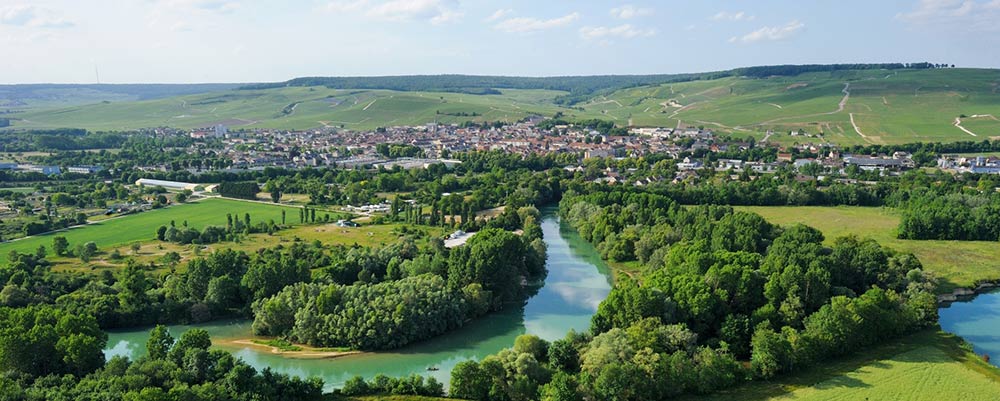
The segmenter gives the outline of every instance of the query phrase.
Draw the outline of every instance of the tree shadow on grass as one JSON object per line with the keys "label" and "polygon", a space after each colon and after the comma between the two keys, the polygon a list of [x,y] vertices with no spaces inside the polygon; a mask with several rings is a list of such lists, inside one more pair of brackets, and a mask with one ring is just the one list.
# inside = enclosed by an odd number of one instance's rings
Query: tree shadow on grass
{"label": "tree shadow on grass", "polygon": [[861,380],[845,375],[841,375],[819,383],[812,387],[819,389],[848,388],[866,388],[871,387],[871,385]]}
{"label": "tree shadow on grass", "polygon": [[[891,365],[884,361],[889,359],[906,362],[940,362],[959,361],[965,363],[970,354],[958,346],[960,341],[954,335],[931,329],[865,349],[850,355],[822,362],[815,366],[798,370],[794,374],[784,375],[765,382],[754,382],[728,390],[705,396],[691,396],[680,399],[691,401],[730,401],[734,400],[747,401],[762,401],[788,394],[798,389],[814,387],[822,389],[837,388],[866,388],[872,385],[846,375],[865,368],[889,369]],[[928,346],[942,349],[943,353],[910,352]]]}

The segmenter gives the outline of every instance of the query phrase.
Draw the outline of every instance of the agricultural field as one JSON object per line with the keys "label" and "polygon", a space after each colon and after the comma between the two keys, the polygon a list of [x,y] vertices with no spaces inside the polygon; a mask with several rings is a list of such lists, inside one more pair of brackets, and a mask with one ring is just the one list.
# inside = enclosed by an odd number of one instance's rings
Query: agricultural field
{"label": "agricultural field", "polygon": [[815,227],[824,233],[827,243],[832,243],[836,238],[852,234],[875,239],[881,244],[897,251],[912,253],[917,256],[927,270],[932,271],[940,280],[939,293],[949,292],[958,287],[971,287],[977,280],[1000,279],[1000,246],[997,242],[981,241],[903,240],[895,238],[900,218],[894,210],[886,208],[848,207],[783,207],[737,207],[737,209],[758,213],[772,223],[784,226],[799,223]]}
{"label": "agricultural field", "polygon": [[[68,271],[87,272],[124,267],[125,259],[113,260],[109,257],[114,250],[141,263],[153,263],[165,268],[161,258],[170,251],[181,255],[181,262],[219,249],[232,249],[251,253],[259,249],[302,241],[307,242],[318,240],[327,245],[385,246],[408,234],[417,234],[422,240],[417,243],[421,246],[430,245],[426,238],[444,236],[445,229],[438,227],[414,227],[402,224],[365,225],[354,228],[338,227],[334,221],[348,217],[348,213],[317,210],[317,218],[329,213],[331,223],[303,224],[298,223],[298,207],[260,203],[218,198],[210,198],[204,200],[98,222],[54,233],[41,235],[0,244],[0,256],[15,250],[24,253],[33,252],[41,244],[51,251],[52,237],[60,235],[67,237],[71,248],[88,241],[94,241],[102,253],[86,263],[74,257],[60,257],[49,255],[56,271]],[[250,213],[252,221],[273,220],[280,223],[282,210],[286,211],[286,222],[290,227],[271,234],[252,234],[243,238],[238,242],[223,242],[198,246],[159,241],[153,238],[156,228],[173,220],[179,227],[186,219],[190,227],[199,228],[209,225],[226,225],[225,213],[233,213],[234,217],[243,218],[244,213]],[[135,243],[140,245],[135,251],[130,246]]]}
{"label": "agricultural field", "polygon": [[789,400],[812,401],[855,400],[887,400],[932,401],[950,399],[972,401],[1000,399],[1000,371],[960,345],[962,341],[954,335],[935,331],[927,331],[866,350],[862,353],[832,361],[795,374],[777,378],[769,382],[754,383],[708,396],[684,398],[690,401],[742,401]]}
{"label": "agricultural field", "polygon": [[[622,124],[628,121],[637,126],[701,126],[724,132],[760,137],[761,133],[772,129],[776,134],[769,139],[780,142],[804,142],[815,139],[788,136],[787,132],[801,130],[810,135],[824,134],[820,140],[846,145],[856,144],[905,143],[924,141],[951,141],[985,139],[1000,134],[1000,121],[993,116],[1000,114],[1000,70],[940,69],[936,70],[909,70],[889,72],[880,70],[809,73],[796,76],[761,79],[728,78],[625,89],[582,105],[589,111],[607,116]],[[970,116],[961,122],[973,135],[955,127],[955,119],[963,115]]]}
{"label": "agricultural field", "polygon": [[[75,106],[31,110],[18,114],[14,129],[77,127],[95,130],[128,129],[164,126],[193,129],[222,123],[232,128],[306,129],[328,127],[361,130],[394,125],[421,125],[432,122],[457,123],[468,121],[515,121],[531,115],[551,116],[560,111],[569,120],[598,118],[613,121],[620,126],[698,127],[785,144],[797,142],[830,142],[842,145],[863,144],[893,144],[926,141],[982,140],[1000,135],[1000,69],[937,69],[929,70],[873,70],[821,72],[761,79],[734,77],[628,88],[597,96],[568,108],[552,102],[566,91],[506,89],[499,96],[413,91],[331,89],[324,87],[287,87],[258,90],[229,90],[140,101],[115,100]],[[801,130],[809,136],[789,136],[788,132]]]}
{"label": "agricultural field", "polygon": [[[94,241],[102,252],[118,246],[123,246],[138,241],[148,241],[153,239],[157,226],[168,225],[172,219],[178,227],[186,220],[189,227],[200,228],[209,225],[225,226],[227,212],[241,218],[248,212],[251,216],[251,221],[256,222],[272,220],[280,223],[282,210],[286,211],[286,222],[293,225],[298,223],[298,209],[282,206],[225,199],[210,198],[203,200],[106,220],[83,226],[79,226],[55,233],[50,233],[8,242],[0,243],[0,255],[6,255],[13,250],[23,253],[33,253],[41,244],[51,250],[52,238],[56,236],[63,236],[67,238],[71,248],[86,242]],[[5,257],[2,263],[7,263]]]}
{"label": "agricultural field", "polygon": [[180,128],[193,128],[224,124],[234,129],[244,128],[307,129],[330,127],[361,130],[393,125],[421,125],[434,122],[455,123],[466,121],[516,121],[534,114],[549,115],[561,111],[568,116],[582,118],[587,117],[574,110],[553,105],[550,100],[565,92],[538,90],[504,90],[502,95],[475,95],[455,93],[405,92],[382,90],[338,90],[321,87],[288,87],[262,90],[236,90],[135,102],[109,102],[19,114],[20,120],[14,122],[16,128],[82,127],[94,130],[128,129],[165,126]]}

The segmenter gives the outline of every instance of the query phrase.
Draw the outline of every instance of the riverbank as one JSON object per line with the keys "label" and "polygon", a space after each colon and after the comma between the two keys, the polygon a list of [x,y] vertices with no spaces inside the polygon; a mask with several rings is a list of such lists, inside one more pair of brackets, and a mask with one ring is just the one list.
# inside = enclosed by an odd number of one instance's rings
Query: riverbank
{"label": "riverbank", "polygon": [[974,288],[961,287],[953,289],[951,293],[937,295],[937,299],[939,306],[945,306],[955,302],[970,300],[976,296],[983,293],[995,290],[1000,284],[1000,282],[993,281],[980,283]]}
{"label": "riverbank", "polygon": [[[513,306],[480,319],[476,319],[456,330],[391,351],[366,352],[329,358],[293,358],[287,353],[274,353],[269,346],[234,343],[240,340],[253,340],[251,320],[222,321],[186,326],[177,325],[169,327],[171,334],[178,338],[184,331],[196,328],[208,331],[213,341],[213,347],[227,351],[259,370],[270,368],[274,371],[306,378],[315,376],[324,380],[326,392],[341,386],[357,374],[369,380],[380,373],[393,377],[403,377],[416,374],[432,377],[442,383],[450,382],[450,371],[459,363],[466,360],[479,360],[511,346],[519,335],[529,333],[550,341],[563,338],[570,329],[580,332],[589,331],[591,317],[611,290],[610,270],[597,251],[566,224],[560,222],[552,208],[545,208],[541,222],[547,252],[545,284],[522,306]],[[118,356],[137,358],[144,354],[149,335],[149,328],[110,332],[106,358]]]}
{"label": "riverbank", "polygon": [[325,348],[319,348],[298,344],[291,344],[288,346],[281,346],[270,344],[262,340],[246,339],[213,339],[213,343],[219,347],[228,348],[250,348],[258,352],[265,352],[270,354],[292,359],[330,359],[353,355],[363,354],[363,351],[349,350],[344,350]]}

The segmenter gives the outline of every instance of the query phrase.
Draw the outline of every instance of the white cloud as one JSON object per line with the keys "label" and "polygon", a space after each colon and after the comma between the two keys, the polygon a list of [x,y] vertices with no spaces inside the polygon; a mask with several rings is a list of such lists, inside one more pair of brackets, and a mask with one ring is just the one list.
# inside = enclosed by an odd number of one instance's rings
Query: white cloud
{"label": "white cloud", "polygon": [[918,25],[947,25],[953,28],[959,28],[969,31],[988,31],[1000,29],[1000,24],[996,24],[1000,19],[1000,0],[983,1],[971,0],[921,0],[912,11],[897,14],[895,19]]}
{"label": "white cloud", "polygon": [[513,13],[513,9],[497,9],[492,15],[485,19],[486,22],[492,22],[503,18]]}
{"label": "white cloud", "polygon": [[[153,6],[147,18],[147,25],[152,28],[163,29],[174,32],[191,32],[197,29],[214,28],[219,26],[218,16],[230,14],[241,7],[241,2],[236,0],[153,0]],[[202,21],[194,22],[201,17]]]}
{"label": "white cloud", "polygon": [[358,0],[356,1],[344,0],[342,1],[332,1],[328,3],[325,8],[328,11],[336,13],[345,13],[358,11],[364,7],[368,4],[368,0]]}
{"label": "white cloud", "polygon": [[578,20],[580,16],[578,12],[574,12],[565,16],[544,20],[531,17],[519,17],[506,19],[494,25],[494,29],[509,33],[528,33],[566,26]]}
{"label": "white cloud", "polygon": [[240,2],[235,0],[155,0],[156,6],[168,10],[179,12],[217,13],[228,13],[236,10],[240,8]]}
{"label": "white cloud", "polygon": [[774,27],[766,26],[754,31],[739,37],[732,37],[729,42],[734,43],[738,42],[743,43],[750,43],[764,41],[773,41],[782,40],[792,36],[801,31],[806,25],[796,20],[794,20],[783,26]]}
{"label": "white cloud", "polygon": [[742,11],[734,12],[721,11],[709,18],[714,21],[731,21],[735,22],[740,21],[753,21],[755,18],[755,16],[746,13]]}
{"label": "white cloud", "polygon": [[457,10],[457,1],[453,0],[397,0],[383,1],[361,0],[352,1],[348,0],[337,0],[327,4],[326,9],[331,12],[340,13],[351,13],[362,12],[367,17],[380,20],[389,21],[422,20],[437,25],[460,19],[465,14]]}
{"label": "white cloud", "polygon": [[584,27],[580,29],[580,36],[587,40],[597,40],[604,41],[613,38],[628,39],[638,37],[646,37],[655,35],[655,30],[651,29],[642,29],[634,27],[629,24],[625,24],[613,27],[598,26],[600,27]]}
{"label": "white cloud", "polygon": [[47,8],[33,5],[21,4],[0,8],[0,24],[40,28],[66,28],[75,25],[73,22],[61,16],[57,11]]}
{"label": "white cloud", "polygon": [[642,8],[636,7],[632,5],[623,5],[623,6],[614,8],[610,10],[610,13],[613,17],[621,19],[629,19],[637,17],[647,16],[653,14],[653,10],[649,8]]}

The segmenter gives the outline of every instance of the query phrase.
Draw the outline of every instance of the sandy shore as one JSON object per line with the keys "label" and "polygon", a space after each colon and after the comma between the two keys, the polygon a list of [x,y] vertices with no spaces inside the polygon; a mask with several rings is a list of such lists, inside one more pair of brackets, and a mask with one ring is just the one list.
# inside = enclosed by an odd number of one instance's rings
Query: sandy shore
{"label": "sandy shore", "polygon": [[305,345],[294,344],[302,349],[298,351],[288,351],[269,345],[257,343],[249,339],[225,339],[212,341],[217,345],[225,347],[247,347],[268,352],[269,353],[283,357],[297,359],[328,359],[364,353],[361,351],[330,351],[319,348],[310,347]]}

